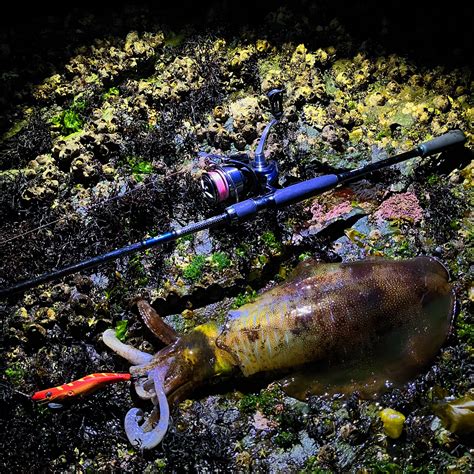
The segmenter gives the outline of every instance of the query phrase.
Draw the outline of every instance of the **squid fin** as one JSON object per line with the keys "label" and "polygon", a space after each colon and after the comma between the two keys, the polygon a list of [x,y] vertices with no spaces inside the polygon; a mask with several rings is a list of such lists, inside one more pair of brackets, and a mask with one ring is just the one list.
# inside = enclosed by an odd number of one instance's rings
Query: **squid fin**
{"label": "squid fin", "polygon": [[398,353],[382,350],[375,352],[369,357],[358,358],[342,363],[328,364],[316,367],[307,366],[278,382],[287,395],[304,401],[309,395],[334,394],[349,394],[357,391],[362,397],[367,399],[376,398],[391,387],[403,385],[423,371],[435,354],[431,350],[427,350],[428,341],[426,335],[417,335],[404,342],[403,346]]}
{"label": "squid fin", "polygon": [[[423,296],[420,306],[413,310],[418,312],[412,326],[393,332],[359,354],[352,354],[352,358],[341,362],[321,364],[317,366],[308,364],[289,376],[279,381],[281,387],[290,396],[303,400],[309,395],[332,394],[350,394],[357,391],[364,398],[375,398],[390,387],[403,385],[420,373],[435,357],[449,329],[456,302],[453,292],[448,290],[442,300],[432,300],[429,293]],[[431,331],[426,330],[427,324],[431,325]]]}
{"label": "squid fin", "polygon": [[278,382],[284,392],[290,396],[303,401],[310,395],[335,394],[350,394],[357,391],[364,398],[374,398],[385,390],[391,383],[380,373],[375,371],[373,367],[357,367],[357,371],[353,366],[348,367],[334,366],[328,367],[309,368],[301,370],[282,379]]}
{"label": "squid fin", "polygon": [[146,325],[153,334],[165,344],[168,345],[176,341],[178,336],[174,329],[164,322],[163,320],[151,305],[146,300],[140,300],[136,303],[141,316]]}

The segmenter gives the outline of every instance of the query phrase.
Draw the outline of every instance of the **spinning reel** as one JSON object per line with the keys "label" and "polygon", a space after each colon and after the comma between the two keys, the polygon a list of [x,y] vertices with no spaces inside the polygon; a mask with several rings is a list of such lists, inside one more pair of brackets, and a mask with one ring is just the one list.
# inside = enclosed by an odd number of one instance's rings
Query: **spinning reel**
{"label": "spinning reel", "polygon": [[70,274],[98,266],[108,261],[168,242],[173,241],[183,236],[191,234],[226,223],[241,221],[252,218],[263,209],[279,209],[325,192],[341,184],[352,181],[377,170],[417,157],[426,157],[461,145],[467,140],[462,130],[453,130],[419,145],[415,148],[400,154],[352,170],[315,177],[277,190],[278,178],[278,169],[276,163],[265,158],[264,151],[267,138],[271,129],[280,119],[283,113],[281,89],[274,89],[268,93],[273,118],[262,133],[253,160],[245,153],[228,156],[222,156],[199,153],[213,162],[211,168],[204,173],[201,182],[205,198],[214,203],[230,202],[220,214],[161,234],[111,251],[12,285],[6,288],[0,288],[0,298],[6,297],[16,292],[25,290]]}
{"label": "spinning reel", "polygon": [[278,123],[283,114],[283,107],[282,103],[283,89],[273,89],[267,95],[270,104],[270,108],[273,118],[262,133],[253,160],[245,153],[241,153],[225,156],[210,154],[202,152],[198,155],[211,160],[211,167],[202,175],[201,184],[205,198],[211,203],[217,204],[227,202],[238,202],[249,197],[270,193],[276,190],[278,182],[278,168],[275,161],[266,159],[264,153],[267,138],[272,127]]}

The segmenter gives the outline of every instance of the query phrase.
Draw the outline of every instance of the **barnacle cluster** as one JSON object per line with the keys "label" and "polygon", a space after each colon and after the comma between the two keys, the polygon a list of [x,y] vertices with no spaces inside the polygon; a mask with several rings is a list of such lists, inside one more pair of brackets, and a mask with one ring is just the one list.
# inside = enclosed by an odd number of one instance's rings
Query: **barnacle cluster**
{"label": "barnacle cluster", "polygon": [[[53,118],[59,115],[52,102],[59,99],[73,102],[71,107],[60,112],[70,123],[76,113],[76,122],[69,125],[69,130],[78,130],[70,136],[65,137],[51,119],[51,132],[55,138],[51,152],[61,171],[70,174],[73,182],[91,185],[114,178],[114,171],[123,163],[123,136],[137,120],[144,128],[138,132],[143,136],[170,119],[167,107],[185,101],[193,102],[208,80],[211,73],[203,62],[207,55],[213,62],[214,91],[230,95],[212,104],[212,108],[197,115],[189,106],[174,124],[175,140],[187,136],[184,159],[191,159],[196,148],[208,146],[217,150],[245,150],[254,148],[258,134],[267,119],[264,93],[274,87],[285,87],[285,120],[296,119],[299,130],[294,145],[319,161],[337,164],[337,158],[353,145],[361,158],[373,146],[402,150],[411,147],[417,142],[445,132],[454,127],[463,128],[471,142],[472,105],[469,99],[470,78],[460,70],[445,72],[442,68],[420,69],[413,63],[395,54],[373,58],[365,51],[355,51],[352,56],[340,53],[336,46],[312,49],[302,43],[286,43],[279,45],[266,38],[257,38],[232,45],[222,39],[204,42],[194,49],[172,38],[169,43],[165,32],[143,33],[132,31],[124,37],[97,40],[93,46],[79,48],[66,65],[63,73],[50,76],[34,88],[34,97],[46,116],[54,109]],[[344,37],[342,26],[336,21],[327,27]],[[166,144],[169,151],[178,153],[178,143]],[[252,74],[255,82],[251,88],[247,85]],[[35,193],[40,198],[51,193]]]}
{"label": "barnacle cluster", "polygon": [[94,45],[81,47],[76,51],[76,55],[65,65],[65,72],[61,74],[56,74],[46,79],[34,89],[34,96],[37,100],[46,102],[58,98],[70,98],[82,92],[95,88],[102,88],[108,83],[113,83],[118,77],[131,74],[154,57],[156,48],[163,44],[164,39],[162,33],[146,33],[139,35],[136,31],[132,31],[125,38],[117,40],[100,39],[95,41]]}
{"label": "barnacle cluster", "polygon": [[57,166],[54,158],[50,155],[40,155],[29,163],[24,171],[24,175],[28,180],[27,186],[21,196],[25,200],[35,200],[39,201],[44,200],[52,200],[58,191],[59,181],[62,175]]}

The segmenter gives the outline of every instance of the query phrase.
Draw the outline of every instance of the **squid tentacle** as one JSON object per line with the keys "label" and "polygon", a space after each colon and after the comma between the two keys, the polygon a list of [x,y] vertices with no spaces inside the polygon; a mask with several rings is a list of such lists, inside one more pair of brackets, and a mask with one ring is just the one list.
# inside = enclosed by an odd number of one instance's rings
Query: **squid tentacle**
{"label": "squid tentacle", "polygon": [[[142,449],[150,449],[158,445],[161,441],[166,433],[169,423],[170,413],[168,401],[164,389],[164,378],[166,374],[167,368],[162,367],[153,369],[148,373],[154,382],[156,397],[152,399],[156,406],[149,418],[140,426],[139,424],[144,418],[142,410],[136,408],[130,409],[125,418],[125,430],[128,438],[131,444]],[[151,421],[157,416],[157,408],[159,408],[159,420],[155,427],[149,431],[144,431],[152,425]]]}
{"label": "squid tentacle", "polygon": [[154,390],[153,381],[148,378],[144,379],[140,379],[135,382],[135,390],[138,396],[142,399],[147,400],[151,399],[157,395]]}

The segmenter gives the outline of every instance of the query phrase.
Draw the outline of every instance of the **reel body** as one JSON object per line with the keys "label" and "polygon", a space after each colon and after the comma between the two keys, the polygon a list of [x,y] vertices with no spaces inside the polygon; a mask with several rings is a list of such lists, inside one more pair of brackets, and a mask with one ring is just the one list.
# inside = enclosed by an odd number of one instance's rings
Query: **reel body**
{"label": "reel body", "polygon": [[246,154],[232,155],[228,157],[199,153],[199,156],[209,159],[211,163],[209,168],[203,175],[201,179],[201,185],[204,196],[209,202],[216,204],[230,202],[238,202],[253,196],[264,194],[275,190],[278,182],[278,169],[275,161],[265,161],[264,166],[259,166]]}
{"label": "reel body", "polygon": [[211,163],[210,167],[203,175],[201,179],[201,185],[205,199],[214,204],[225,203],[235,203],[247,198],[273,192],[277,187],[279,174],[277,165],[275,161],[265,159],[264,150],[268,135],[272,127],[277,124],[283,113],[282,102],[283,89],[275,89],[266,94],[269,100],[271,112],[274,117],[266,127],[259,141],[255,154],[255,158],[251,160],[248,154],[243,153],[226,156],[216,155],[200,152],[198,156],[207,158]]}

